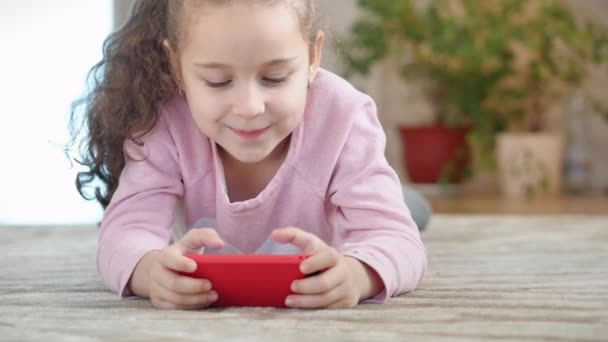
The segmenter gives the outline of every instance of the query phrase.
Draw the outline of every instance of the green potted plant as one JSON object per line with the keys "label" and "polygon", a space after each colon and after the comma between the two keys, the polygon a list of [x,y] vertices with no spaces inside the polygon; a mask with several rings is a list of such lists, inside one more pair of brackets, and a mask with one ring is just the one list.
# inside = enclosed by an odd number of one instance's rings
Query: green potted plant
{"label": "green potted plant", "polygon": [[[346,75],[366,74],[376,65],[388,59],[397,60],[402,78],[405,82],[421,86],[434,109],[436,130],[466,130],[469,142],[473,142],[482,166],[492,167],[495,163],[496,138],[499,133],[513,131],[542,132],[545,101],[579,83],[584,77],[587,63],[606,60],[606,32],[590,24],[581,26],[560,2],[548,0],[432,0],[424,6],[413,0],[358,0],[361,16],[354,23],[348,36],[339,43]],[[437,142],[437,137],[425,138],[422,143],[409,141],[408,136],[433,129],[428,127],[400,128],[404,140],[405,166],[411,176],[412,156],[422,149]],[[449,158],[440,165],[444,180],[455,180],[448,174],[468,155],[448,140],[452,153],[445,153]],[[420,156],[428,161],[428,152]]]}
{"label": "green potted plant", "polygon": [[522,13],[513,12],[502,20],[517,24],[508,26],[514,36],[508,46],[512,56],[511,72],[490,88],[484,107],[488,112],[505,118],[508,128],[497,135],[497,158],[502,189],[505,194],[533,196],[540,193],[559,194],[562,188],[563,153],[566,142],[563,134],[551,133],[546,130],[548,110],[557,105],[572,111],[562,99],[568,99],[575,94],[586,98],[600,114],[606,112],[605,104],[581,91],[581,85],[589,73],[591,67],[608,61],[608,30],[576,19],[571,10],[560,1],[538,0],[525,2]]}

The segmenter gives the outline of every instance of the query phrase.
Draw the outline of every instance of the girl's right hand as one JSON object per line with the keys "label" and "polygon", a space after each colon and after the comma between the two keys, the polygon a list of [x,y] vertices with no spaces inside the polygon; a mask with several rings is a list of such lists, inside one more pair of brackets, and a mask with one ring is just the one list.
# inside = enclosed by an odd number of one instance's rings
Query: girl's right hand
{"label": "girl's right hand", "polygon": [[163,309],[198,309],[207,307],[217,300],[217,293],[212,289],[212,285],[209,280],[193,278],[179,274],[179,272],[189,273],[195,271],[197,263],[183,255],[187,253],[200,253],[201,248],[206,247],[215,249],[223,247],[223,242],[215,230],[206,228],[190,230],[182,239],[159,251],[153,251],[146,254],[137,266],[131,279],[130,288],[134,294],[143,297],[149,297],[154,308]]}

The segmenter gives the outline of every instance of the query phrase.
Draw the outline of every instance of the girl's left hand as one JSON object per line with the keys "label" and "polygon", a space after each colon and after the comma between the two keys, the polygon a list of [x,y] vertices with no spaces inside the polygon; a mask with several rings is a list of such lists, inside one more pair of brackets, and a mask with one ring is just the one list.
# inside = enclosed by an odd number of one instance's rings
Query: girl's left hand
{"label": "girl's left hand", "polygon": [[297,228],[290,227],[273,231],[272,236],[273,240],[279,243],[290,243],[301,249],[303,253],[312,255],[300,264],[301,273],[308,274],[324,271],[318,275],[294,281],[292,285],[292,291],[297,294],[287,296],[286,306],[296,308],[328,308],[332,309],[345,308],[354,308],[360,300],[372,296],[365,292],[379,291],[378,287],[380,282],[378,276],[368,267],[356,259],[341,255],[336,249],[329,246],[316,236]]}

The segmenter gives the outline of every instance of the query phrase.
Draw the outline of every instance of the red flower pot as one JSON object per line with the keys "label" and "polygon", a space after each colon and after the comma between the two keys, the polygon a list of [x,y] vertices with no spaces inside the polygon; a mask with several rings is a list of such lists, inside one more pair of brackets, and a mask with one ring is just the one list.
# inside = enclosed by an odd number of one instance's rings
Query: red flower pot
{"label": "red flower pot", "polygon": [[400,127],[400,133],[403,145],[403,158],[404,166],[409,176],[410,181],[414,183],[435,183],[442,182],[459,183],[465,178],[470,161],[470,148],[467,142],[467,137],[470,127],[458,127],[454,128],[442,126],[431,126],[429,127]]}

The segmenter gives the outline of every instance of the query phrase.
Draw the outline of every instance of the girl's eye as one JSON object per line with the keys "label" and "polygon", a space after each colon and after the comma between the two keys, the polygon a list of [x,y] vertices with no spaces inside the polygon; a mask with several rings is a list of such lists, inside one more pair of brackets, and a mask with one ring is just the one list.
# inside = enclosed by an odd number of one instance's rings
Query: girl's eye
{"label": "girl's eye", "polygon": [[228,81],[220,82],[215,82],[205,81],[205,82],[208,87],[215,88],[222,88],[227,86],[231,84],[232,81],[230,80],[226,80]]}
{"label": "girl's eye", "polygon": [[264,82],[269,84],[272,85],[278,85],[284,83],[288,80],[288,76],[283,76],[285,77],[276,78],[264,77],[263,80]]}

